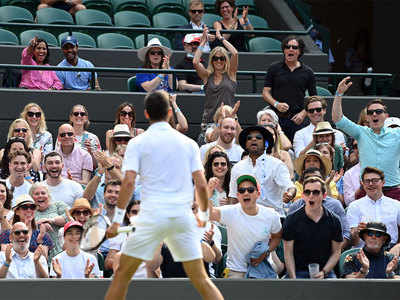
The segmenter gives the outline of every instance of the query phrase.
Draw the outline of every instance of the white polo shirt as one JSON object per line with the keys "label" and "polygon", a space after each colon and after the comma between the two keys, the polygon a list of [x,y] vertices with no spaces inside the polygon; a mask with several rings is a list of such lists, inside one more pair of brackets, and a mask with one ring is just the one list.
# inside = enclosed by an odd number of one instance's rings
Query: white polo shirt
{"label": "white polo shirt", "polygon": [[157,212],[157,216],[176,217],[191,211],[191,207],[194,197],[194,189],[192,181],[192,173],[196,171],[203,170],[198,146],[194,141],[172,128],[167,122],[155,122],[145,132],[129,142],[125,153],[122,170],[123,172],[130,171],[134,171],[141,176],[141,214]]}
{"label": "white polo shirt", "polygon": [[[11,253],[11,262],[7,272],[6,278],[11,279],[31,279],[38,278],[36,272],[34,261],[33,259],[34,255],[32,252],[28,252],[28,254],[24,257],[19,256],[12,248]],[[44,256],[39,257],[39,262],[42,266],[46,272],[48,268],[47,262]],[[0,254],[0,265],[3,265],[6,260],[5,257],[5,252],[1,251]]]}
{"label": "white polo shirt", "polygon": [[242,175],[252,175],[256,177],[261,187],[261,192],[260,196],[257,200],[257,203],[265,206],[274,208],[282,217],[285,216],[282,198],[287,189],[294,186],[293,182],[290,179],[290,174],[286,165],[280,160],[264,153],[264,154],[257,158],[255,167],[250,157],[240,161],[232,168],[229,193],[229,197],[233,198],[237,198],[237,179]]}
{"label": "white polo shirt", "polygon": [[398,237],[398,226],[400,226],[400,201],[384,196],[379,199],[375,201],[371,199],[367,196],[366,196],[355,201],[350,203],[347,210],[347,217],[350,229],[351,228],[357,227],[364,217],[369,221],[381,222],[385,224],[387,228],[387,232],[391,235],[391,243],[397,243]]}
{"label": "white polo shirt", "polygon": [[[227,149],[225,149],[225,151],[231,163],[236,163],[241,160],[241,156],[244,151],[241,146],[233,142],[231,148]],[[203,161],[204,161],[206,152],[212,147],[216,145],[218,141],[213,141],[215,142],[208,143],[200,147],[201,159]]]}

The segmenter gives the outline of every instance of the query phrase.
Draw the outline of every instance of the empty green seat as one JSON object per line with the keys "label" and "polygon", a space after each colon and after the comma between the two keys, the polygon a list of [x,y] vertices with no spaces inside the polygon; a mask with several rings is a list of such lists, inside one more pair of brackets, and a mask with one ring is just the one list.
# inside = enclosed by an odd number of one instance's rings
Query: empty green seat
{"label": "empty green seat", "polygon": [[19,43],[17,36],[12,32],[8,31],[9,30],[0,29],[0,44],[3,45],[18,45]]}
{"label": "empty green seat", "polygon": [[110,16],[107,14],[101,11],[90,9],[87,9],[83,10],[79,10],[75,15],[76,23],[77,25],[92,26],[112,26],[112,22]]}
{"label": "empty green seat", "polygon": [[134,44],[132,40],[128,37],[124,35],[117,33],[105,33],[98,36],[97,39],[98,48],[115,49],[132,49],[134,48]]}
{"label": "empty green seat", "polygon": [[40,2],[40,0],[6,0],[3,5],[7,5],[21,7],[28,10],[31,14],[35,14],[35,13]]}
{"label": "empty green seat", "polygon": [[188,23],[187,19],[181,15],[175,13],[165,12],[161,12],[156,14],[152,17],[153,22],[153,26],[157,28],[174,28],[182,26],[189,24]]}
{"label": "empty green seat", "polygon": [[273,38],[265,37],[256,37],[254,38],[253,38],[248,41],[249,49],[250,52],[282,52],[281,47],[281,43],[280,41]]}
{"label": "empty green seat", "polygon": [[249,14],[248,17],[248,18],[250,22],[254,28],[254,29],[259,30],[268,30],[269,28],[268,22],[263,18],[258,16]]}
{"label": "empty green seat", "polygon": [[127,81],[127,83],[128,91],[133,92],[137,92],[138,90],[136,83],[136,76],[134,76],[130,77]]}
{"label": "empty green seat", "polygon": [[[172,49],[171,42],[165,37],[160,35],[154,34],[148,34],[148,40],[147,42],[151,40],[153,38],[158,38],[163,46],[165,46],[171,49]],[[135,38],[135,44],[137,49],[139,49],[145,46],[144,41],[144,35],[140,35]]]}
{"label": "empty green seat", "polygon": [[328,89],[318,86],[316,87],[317,95],[319,96],[323,96],[321,97],[328,96],[333,96],[333,95]]}
{"label": "empty green seat", "polygon": [[221,18],[220,16],[215,14],[209,13],[205,13],[202,19],[203,22],[210,28],[212,28],[214,22],[220,20]]}
{"label": "empty green seat", "polygon": [[[72,32],[72,35],[77,39],[79,48],[96,48],[96,41],[89,35],[84,33],[76,32]],[[61,46],[61,42],[63,38],[68,36],[70,34],[67,32],[63,32],[65,33],[61,33],[58,37],[59,43]]]}
{"label": "empty green seat", "polygon": [[36,36],[46,41],[49,47],[58,47],[58,42],[55,36],[52,34],[45,31],[39,30],[26,30],[20,34],[20,39],[21,45],[28,45],[32,38]]}
{"label": "empty green seat", "polygon": [[33,23],[34,21],[32,14],[26,9],[21,7],[13,6],[4,6],[0,7],[0,22],[25,23]]}
{"label": "empty green seat", "polygon": [[249,10],[249,13],[255,13],[256,9],[255,5],[254,0],[236,0],[235,2],[235,6],[239,8],[243,8],[243,7],[247,6]]}
{"label": "empty green seat", "polygon": [[102,11],[106,13],[111,16],[113,15],[112,6],[111,0],[83,0],[82,3],[82,4],[86,6],[87,9],[93,9]]}
{"label": "empty green seat", "polygon": [[112,0],[112,5],[114,13],[116,13],[120,11],[127,11],[125,10],[141,12],[147,15],[151,14],[150,13],[150,10],[146,0]]}
{"label": "empty green seat", "polygon": [[139,12],[131,11],[122,11],[115,14],[114,17],[115,26],[122,27],[151,27],[151,23],[148,17],[145,15]]}
{"label": "empty green seat", "polygon": [[37,11],[36,18],[37,16],[37,23],[42,24],[58,24],[73,25],[74,23],[71,14],[64,10],[50,7],[46,8],[43,8]]}
{"label": "empty green seat", "polygon": [[177,13],[183,15],[187,14],[186,13],[185,8],[181,0],[152,0],[148,2],[151,14],[152,15],[154,15],[161,12],[170,12]]}

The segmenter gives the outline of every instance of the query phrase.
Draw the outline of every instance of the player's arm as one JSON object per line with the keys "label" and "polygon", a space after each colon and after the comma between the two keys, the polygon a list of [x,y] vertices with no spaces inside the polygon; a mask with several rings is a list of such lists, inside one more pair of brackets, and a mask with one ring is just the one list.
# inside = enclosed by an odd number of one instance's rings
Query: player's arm
{"label": "player's arm", "polygon": [[208,187],[207,182],[205,178],[204,173],[202,170],[198,170],[194,172],[193,171],[192,175],[198,199],[199,209],[200,207],[199,214],[199,219],[204,222],[200,215],[203,213],[203,214],[207,214],[208,212]]}

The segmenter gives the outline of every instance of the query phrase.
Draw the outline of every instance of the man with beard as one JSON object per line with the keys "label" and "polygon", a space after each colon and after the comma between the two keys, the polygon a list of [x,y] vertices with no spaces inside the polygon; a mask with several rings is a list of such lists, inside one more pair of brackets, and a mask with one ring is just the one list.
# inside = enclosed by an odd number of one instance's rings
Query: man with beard
{"label": "man with beard", "polygon": [[236,203],[237,179],[244,174],[250,174],[256,177],[261,186],[260,195],[257,200],[257,203],[265,206],[274,208],[279,213],[281,217],[284,217],[283,202],[286,203],[293,199],[296,194],[296,189],[290,178],[290,174],[286,165],[280,160],[270,155],[272,147],[274,146],[274,140],[272,135],[266,128],[259,126],[253,126],[244,129],[239,136],[239,144],[249,152],[249,156],[239,162],[232,168],[229,192],[229,196],[231,203]]}
{"label": "man with beard", "polygon": [[[309,177],[304,182],[303,197],[305,204],[302,208],[287,217],[283,226],[283,233],[285,264],[290,279],[303,278],[311,278],[319,279],[336,277],[333,270],[340,257],[342,241],[343,241],[342,230],[340,222],[337,216],[322,205],[323,199],[327,196],[325,183],[321,178],[315,177]],[[309,269],[308,265],[315,263],[319,265],[319,272],[315,274],[309,274]]]}
{"label": "man with beard", "polygon": [[218,145],[224,148],[226,152],[231,163],[235,163],[241,160],[241,156],[243,152],[243,148],[236,144],[234,140],[236,133],[237,127],[235,120],[229,117],[228,118],[224,118],[221,122],[219,129],[219,135],[218,139],[214,142],[208,143],[200,147],[200,152],[202,161],[204,161],[205,155],[208,149],[216,145]]}
{"label": "man with beard", "polygon": [[[63,67],[93,68],[94,66],[91,62],[78,57],[78,43],[77,39],[73,36],[68,36],[63,38],[61,42],[61,48],[65,57],[66,58],[57,65]],[[55,71],[58,77],[62,83],[65,89],[76,90],[86,90],[91,89],[90,84],[92,77],[92,73],[88,72],[81,72],[59,71]],[[96,73],[95,82],[95,89],[100,90],[98,79]]]}
{"label": "man with beard", "polygon": [[62,177],[61,173],[64,166],[62,157],[59,153],[55,152],[50,152],[45,156],[43,168],[47,175],[46,179],[44,182],[47,186],[49,190],[51,197],[56,200],[64,202],[68,207],[72,207],[75,200],[82,197],[83,191],[82,186],[78,183],[72,180]]}
{"label": "man with beard", "polygon": [[31,156],[27,152],[18,150],[9,154],[9,168],[10,176],[6,180],[6,184],[9,190],[13,191],[12,208],[15,204],[15,201],[20,195],[29,194],[29,190],[32,184],[26,180],[25,181],[25,177],[29,168],[29,164],[31,163]]}
{"label": "man with beard", "polygon": [[48,278],[48,268],[44,249],[42,245],[39,245],[34,253],[29,251],[29,247],[31,235],[26,225],[22,222],[16,222],[13,226],[10,235],[10,240],[11,244],[7,244],[5,252],[0,252],[0,278],[17,279]]}

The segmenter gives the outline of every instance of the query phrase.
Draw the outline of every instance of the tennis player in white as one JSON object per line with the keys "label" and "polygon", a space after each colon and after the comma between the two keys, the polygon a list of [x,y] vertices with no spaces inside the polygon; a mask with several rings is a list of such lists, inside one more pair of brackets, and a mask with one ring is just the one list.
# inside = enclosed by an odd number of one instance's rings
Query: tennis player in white
{"label": "tennis player in white", "polygon": [[[124,176],[112,225],[107,231],[107,236],[112,237],[116,235],[125,213],[125,208],[134,190],[136,176],[140,175],[141,185],[141,210],[135,222],[136,230],[128,239],[123,247],[119,266],[105,297],[106,300],[114,300],[125,299],[131,278],[143,260],[151,260],[157,248],[162,241],[166,243],[172,254],[175,261],[181,261],[188,276],[203,299],[211,300],[220,300],[224,298],[217,288],[208,277],[204,267],[200,243],[201,237],[197,225],[204,226],[208,220],[208,208],[207,185],[204,175],[198,146],[195,142],[172,128],[167,122],[172,115],[172,110],[169,103],[169,94],[163,91],[158,91],[145,96],[145,116],[150,122],[150,126],[145,132],[129,142],[125,155],[123,165]],[[196,188],[200,208],[197,222],[191,210],[194,195],[193,182]]]}

